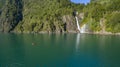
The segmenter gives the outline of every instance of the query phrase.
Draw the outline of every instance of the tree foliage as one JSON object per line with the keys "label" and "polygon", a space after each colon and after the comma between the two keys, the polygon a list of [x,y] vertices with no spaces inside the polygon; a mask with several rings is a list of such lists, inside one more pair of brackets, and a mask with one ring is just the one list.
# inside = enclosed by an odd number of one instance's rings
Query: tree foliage
{"label": "tree foliage", "polygon": [[120,32],[120,12],[114,12],[106,16],[107,21],[106,24],[106,30],[110,32],[117,33],[115,32]]}
{"label": "tree foliage", "polygon": [[[88,23],[90,25],[90,29],[94,31],[100,31],[102,28],[101,23],[101,19],[105,18],[104,19],[107,21],[104,21],[106,27],[105,27],[107,31],[112,32],[120,32],[119,29],[120,29],[119,18],[120,4],[120,0],[91,0],[91,1],[88,5],[80,4],[71,3],[70,0],[22,0],[7,0],[6,3],[6,4],[3,8],[2,5],[4,4],[0,3],[0,9],[2,8],[2,14],[0,10],[1,16],[0,19],[0,30],[9,32],[13,30],[21,32],[33,32],[48,31],[55,32],[56,30],[63,31],[67,31],[66,28],[66,22],[63,21],[63,17],[66,15],[72,16],[73,11],[77,11],[80,13],[84,13],[84,18],[82,22],[84,23]],[[74,21],[67,21],[70,22],[76,22]],[[6,0],[0,0],[2,2]],[[69,18],[66,19],[69,20]],[[72,20],[71,18],[70,20]],[[74,18],[73,20],[75,20]]]}
{"label": "tree foliage", "polygon": [[[119,20],[120,16],[119,18],[120,13],[119,15],[120,11],[119,13],[120,9],[120,0],[91,0],[91,3],[86,6],[83,10],[85,15],[84,21],[82,22],[88,22],[90,25],[91,30],[96,31],[100,31],[102,27],[100,26],[101,22],[101,19],[104,18],[105,19],[104,22],[106,27],[106,31],[113,32],[120,32],[120,27]],[[91,19],[92,20],[87,20],[87,19]]]}
{"label": "tree foliage", "polygon": [[84,8],[84,4],[76,4],[72,3],[68,0],[24,0],[24,4],[23,17],[24,17],[22,22],[20,24],[22,25],[18,25],[17,30],[21,31],[21,27],[23,32],[29,32],[27,31],[32,32],[32,31],[36,32],[45,31],[50,31],[55,32],[57,30],[61,30],[65,31],[64,28],[64,24],[65,24],[62,20],[62,16],[67,15],[72,15],[72,13],[74,10],[78,10],[79,11],[83,9]]}

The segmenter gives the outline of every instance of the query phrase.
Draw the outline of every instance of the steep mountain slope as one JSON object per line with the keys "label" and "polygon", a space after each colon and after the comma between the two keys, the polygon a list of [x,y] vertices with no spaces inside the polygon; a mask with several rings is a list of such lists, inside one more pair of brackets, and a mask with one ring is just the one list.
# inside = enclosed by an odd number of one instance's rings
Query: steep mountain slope
{"label": "steep mountain slope", "polygon": [[22,20],[22,10],[23,6],[22,5],[22,1],[20,0],[9,0],[5,2],[7,3],[6,4],[3,8],[0,19],[0,31],[5,32],[9,32],[13,30],[19,22],[20,21]]}
{"label": "steep mountain slope", "polygon": [[1,16],[2,7],[5,5],[5,1],[7,0],[0,0],[0,14]]}
{"label": "steep mountain slope", "polygon": [[[68,0],[22,0],[7,0],[6,3],[6,5],[2,8],[2,12],[0,18],[0,31],[5,32],[13,32],[11,31],[23,33],[30,32],[38,33],[39,32],[76,32],[77,30],[75,18],[73,15],[73,12],[76,11],[80,14],[78,14],[78,18],[79,20],[83,19],[82,20],[80,24],[81,27],[84,26],[88,28],[89,29],[88,32],[102,32],[102,33],[106,32],[119,33],[120,31],[120,19],[119,21],[120,15],[120,1],[118,0],[91,0],[91,2],[90,3],[86,5],[82,4],[76,4],[72,3]],[[82,13],[82,17],[81,15]]]}
{"label": "steep mountain slope", "polygon": [[[73,30],[73,31],[75,30],[75,26],[74,17],[73,18],[72,13],[76,8],[79,12],[84,6],[84,4],[79,4],[77,5],[72,3],[68,0],[25,0],[21,3],[21,1],[19,2],[22,4],[23,8],[19,8],[19,5],[14,5],[18,3],[12,1],[16,1],[17,0],[13,0],[9,1],[8,4],[6,4],[10,6],[6,6],[5,9],[4,9],[1,17],[2,21],[1,23],[3,24],[4,23],[4,25],[2,25],[2,31],[4,31],[9,32],[13,30],[16,32],[39,32],[43,31],[50,32],[67,32],[69,30]],[[15,13],[14,12],[18,14],[19,13],[15,11],[23,11],[21,12],[23,17],[23,18],[21,22],[20,23],[20,19],[19,21],[15,22],[15,24],[11,21],[15,21],[13,19],[14,19],[17,17],[13,15]],[[8,20],[8,22],[6,22],[7,16],[6,14],[8,14],[11,12],[12,13],[14,13],[10,15],[10,17],[12,16],[13,18],[9,18],[12,20]],[[17,10],[9,10],[9,8],[14,8]],[[63,22],[65,21],[63,19],[69,20],[67,22]],[[13,24],[13,26],[8,26],[12,24]],[[6,27],[6,24],[8,28],[3,28]],[[74,25],[72,26],[70,28],[70,25]],[[5,21],[2,20],[5,19]],[[18,26],[17,24],[19,22]],[[10,12],[6,12],[9,11],[10,11]],[[81,9],[78,9],[79,8]],[[68,15],[70,16],[67,16]]]}
{"label": "steep mountain slope", "polygon": [[0,0],[0,10],[2,8],[5,3],[6,0]]}
{"label": "steep mountain slope", "polygon": [[[38,32],[42,31],[53,32],[64,32],[69,30],[69,29],[73,30],[73,31],[76,29],[70,29],[74,26],[75,25],[71,26],[72,27],[68,29],[66,25],[67,24],[67,25],[70,24],[74,24],[73,20],[68,20],[73,18],[69,18],[72,17],[73,8],[77,8],[80,7],[82,9],[84,5],[78,5],[78,6],[74,4],[73,4],[68,0],[35,0],[37,1],[33,0],[26,0],[28,1],[24,1],[24,7],[23,14],[24,18],[22,22],[17,26],[16,31],[23,32]],[[67,18],[68,22],[70,21],[72,23],[67,23],[63,21],[64,18],[65,20],[65,17],[62,16],[66,15],[72,15]]]}
{"label": "steep mountain slope", "polygon": [[[118,18],[120,18],[119,14],[120,16],[120,0],[94,0],[94,1],[92,0],[92,2],[86,6],[83,10],[85,14],[85,16],[83,22],[84,23],[88,24],[89,25],[89,29],[93,31],[94,32],[100,32],[100,31],[105,32],[109,32],[116,33],[120,32],[120,22]],[[104,28],[104,31],[103,30]]]}

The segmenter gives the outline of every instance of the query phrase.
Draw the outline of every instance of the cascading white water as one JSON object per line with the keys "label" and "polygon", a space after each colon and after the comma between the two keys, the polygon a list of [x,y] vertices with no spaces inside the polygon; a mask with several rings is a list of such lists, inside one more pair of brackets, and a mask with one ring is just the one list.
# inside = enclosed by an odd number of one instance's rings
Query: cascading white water
{"label": "cascading white water", "polygon": [[80,27],[77,15],[75,18],[76,18],[77,27],[80,33]]}
{"label": "cascading white water", "polygon": [[75,18],[76,18],[77,27],[80,33],[86,33],[86,31],[87,25],[85,24],[81,27],[80,27],[77,15]]}

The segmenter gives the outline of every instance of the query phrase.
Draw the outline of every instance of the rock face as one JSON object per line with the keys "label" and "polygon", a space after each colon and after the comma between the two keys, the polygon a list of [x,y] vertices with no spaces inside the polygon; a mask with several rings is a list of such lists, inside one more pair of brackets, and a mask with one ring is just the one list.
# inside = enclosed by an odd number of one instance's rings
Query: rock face
{"label": "rock face", "polygon": [[[50,32],[56,32],[60,33],[69,32],[79,32],[77,27],[79,23],[79,29],[81,29],[81,33],[92,33],[96,32],[101,33],[106,33],[106,31],[114,33],[119,33],[120,31],[120,19],[119,21],[120,15],[120,8],[119,10],[120,4],[119,6],[120,1],[118,0],[91,0],[91,3],[86,6],[81,4],[75,4],[70,2],[70,0],[5,0],[6,2],[5,6],[1,9],[3,10],[0,9],[0,32],[12,32],[29,33]],[[79,22],[78,21],[76,25],[76,21],[75,16],[77,15]],[[73,11],[84,12],[84,13],[77,14],[76,12]],[[104,6],[102,5],[107,4]],[[92,8],[93,7],[95,8]]]}
{"label": "rock face", "polygon": [[22,8],[23,10],[22,0],[8,0],[6,3],[6,4],[3,9],[1,14],[0,21],[0,31],[5,32],[9,32],[13,30],[14,30],[14,29],[18,23],[22,20],[23,16],[22,18]]}
{"label": "rock face", "polygon": [[[6,4],[3,8],[2,13],[1,11],[0,22],[0,31],[3,32],[16,32],[25,33],[29,33],[33,32],[31,33],[48,32],[55,32],[59,33],[74,32],[74,33],[79,32],[77,28],[77,26],[75,18],[72,14],[73,10],[72,9],[71,11],[73,4],[75,8],[77,6],[74,4],[73,3],[71,7],[71,2],[70,4],[69,0],[52,0],[54,1],[46,0],[48,1],[44,0],[43,1],[39,0],[34,1],[32,0],[23,0],[25,1],[19,0],[7,0]],[[84,18],[80,16],[83,14],[79,14],[81,15],[78,15],[78,19],[81,20],[79,19]],[[56,4],[56,5],[54,4],[55,2]],[[64,8],[64,12],[63,10]]]}
{"label": "rock face", "polygon": [[[35,0],[37,1],[31,0],[23,0],[25,1],[19,0],[7,0],[6,4],[3,8],[3,9],[1,13],[0,20],[0,31],[3,32],[20,32],[22,33],[27,32],[31,33],[29,32],[37,32],[35,33],[42,32],[75,32],[77,31],[76,27],[75,18],[71,15],[69,14],[72,14],[72,10],[71,9],[73,8],[69,8],[67,7],[71,7],[71,2],[70,4],[69,0],[52,0],[54,1],[46,0],[48,1],[44,0]],[[73,3],[72,5],[74,5]],[[64,12],[63,10],[64,8]]]}
{"label": "rock face", "polygon": [[[60,32],[58,33],[63,32],[77,32],[77,28],[76,24],[75,17],[71,15],[73,10],[71,10],[72,8],[71,4],[69,1],[70,0],[52,0],[54,1],[46,0],[48,1],[44,0],[43,1],[39,0],[35,0],[37,1],[31,0],[23,0],[25,1],[19,0],[7,0],[6,4],[3,9],[1,14],[0,21],[0,31],[3,32],[16,32],[25,33],[29,33],[34,32],[32,33],[47,32]],[[75,5],[76,4],[72,4],[73,5]],[[77,6],[73,6],[75,7]],[[64,8],[64,12],[63,10]]]}
{"label": "rock face", "polygon": [[[26,32],[25,28],[26,30],[25,25],[23,28],[21,24],[21,23],[17,26],[20,26],[24,29],[22,30],[20,30],[20,34],[21,32],[26,33],[32,33],[30,32],[35,33],[45,33],[43,32],[52,33],[50,32],[59,33],[75,33],[79,32],[77,28],[77,23],[76,25],[75,17],[70,15],[65,15],[59,18],[61,18],[60,22],[59,20],[55,21],[53,21],[50,25],[49,22],[45,21],[40,25],[39,26],[40,30],[35,31],[37,30],[35,30],[36,27],[32,29],[34,30],[30,31],[32,30],[27,30]],[[19,32],[19,31],[18,29],[17,32]],[[16,27],[18,28],[20,27]],[[80,17],[79,18],[80,20]],[[24,23],[23,24],[24,26]],[[37,29],[38,29],[39,28],[37,28]]]}
{"label": "rock face", "polygon": [[63,19],[62,19],[65,24],[65,30],[63,31],[72,32],[77,32],[77,27],[75,19],[75,17],[67,15],[68,16],[63,16]]}

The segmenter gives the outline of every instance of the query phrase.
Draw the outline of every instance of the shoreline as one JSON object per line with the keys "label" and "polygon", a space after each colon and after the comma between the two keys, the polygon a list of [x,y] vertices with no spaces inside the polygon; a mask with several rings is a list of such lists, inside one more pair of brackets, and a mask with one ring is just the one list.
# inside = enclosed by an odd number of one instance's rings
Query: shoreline
{"label": "shoreline", "polygon": [[104,32],[87,32],[85,33],[81,33],[84,34],[92,34],[105,35],[120,35],[120,33],[116,33],[106,32],[102,33]]}
{"label": "shoreline", "polygon": [[[46,31],[36,32],[17,32],[11,31],[13,32],[9,32],[7,33],[19,34],[69,34],[70,33],[75,34],[79,34],[79,33],[78,31],[74,31],[62,32],[52,32],[48,31],[50,32]],[[80,33],[81,34],[92,34],[105,35],[120,35],[120,33],[116,33],[106,32],[83,32],[85,33]],[[1,33],[5,33],[7,32],[0,32]]]}

